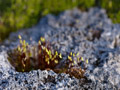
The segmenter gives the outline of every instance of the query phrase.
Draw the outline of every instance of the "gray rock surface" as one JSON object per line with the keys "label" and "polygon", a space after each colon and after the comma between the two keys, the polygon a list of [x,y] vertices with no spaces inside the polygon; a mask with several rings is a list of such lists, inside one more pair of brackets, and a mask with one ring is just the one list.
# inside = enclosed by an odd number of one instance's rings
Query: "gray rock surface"
{"label": "gray rock surface", "polygon": [[[1,45],[0,50],[0,89],[9,89],[7,90],[14,89],[36,89],[34,90],[40,89],[61,90],[71,90],[69,89],[82,90],[86,89],[95,90],[100,90],[98,89],[105,90],[114,90],[112,89],[118,90],[120,87],[120,55],[120,24],[112,24],[111,20],[108,18],[104,9],[95,8],[91,8],[90,10],[86,12],[82,12],[75,8],[75,9],[66,11],[57,16],[52,15],[48,15],[45,17],[43,17],[37,25],[31,28],[25,30],[21,30],[15,33],[12,33],[9,38],[5,41],[3,45]],[[14,48],[19,42],[18,38],[17,38],[19,34],[21,35],[23,39],[30,43],[34,43],[38,41],[41,36],[43,36],[52,43],[53,48],[55,48],[61,52],[66,59],[67,56],[71,51],[75,53],[79,52],[82,57],[89,60],[89,64],[86,66],[88,67],[85,74],[86,78],[87,79],[77,79],[66,74],[57,74],[52,71],[47,71],[35,70],[27,73],[23,73],[17,72],[14,69],[9,63],[7,59],[7,52],[6,52],[8,48]]]}

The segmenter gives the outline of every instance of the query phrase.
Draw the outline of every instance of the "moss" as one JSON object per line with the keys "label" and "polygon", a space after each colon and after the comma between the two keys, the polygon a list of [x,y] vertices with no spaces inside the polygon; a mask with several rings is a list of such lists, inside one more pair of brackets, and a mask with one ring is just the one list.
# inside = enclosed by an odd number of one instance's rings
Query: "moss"
{"label": "moss", "polygon": [[[20,45],[17,46],[17,48],[8,51],[8,59],[13,67],[15,67],[16,71],[21,72],[29,72],[29,71],[38,69],[45,70],[51,70],[51,69],[57,73],[67,73],[71,75],[71,76],[75,76],[77,78],[83,78],[84,76],[85,71],[86,67],[85,64],[87,64],[88,63],[88,59],[84,65],[83,69],[82,67],[77,64],[79,64],[85,60],[81,57],[79,57],[79,53],[76,54],[71,52],[68,57],[63,66],[64,67],[61,67],[57,68],[58,65],[60,65],[60,61],[62,60],[62,54],[57,51],[52,49],[50,43],[51,42],[46,41],[45,38],[41,37],[37,45],[30,45],[24,40],[22,40],[22,38],[19,34],[19,39]],[[79,60],[78,61],[74,60],[75,58]]]}
{"label": "moss", "polygon": [[26,42],[24,39],[23,41],[20,35],[18,36],[20,40],[20,45],[17,46],[17,48],[9,52],[8,53],[9,57],[8,58],[11,63],[15,68],[16,70],[20,72],[24,72],[29,71],[33,69],[39,69],[43,70],[47,68],[53,69],[58,63],[58,61],[62,59],[62,55],[60,53],[59,55],[57,51],[53,52],[51,49],[50,44],[46,41],[45,40],[43,37],[41,37],[39,43],[37,45],[33,45],[31,46],[27,43]]}

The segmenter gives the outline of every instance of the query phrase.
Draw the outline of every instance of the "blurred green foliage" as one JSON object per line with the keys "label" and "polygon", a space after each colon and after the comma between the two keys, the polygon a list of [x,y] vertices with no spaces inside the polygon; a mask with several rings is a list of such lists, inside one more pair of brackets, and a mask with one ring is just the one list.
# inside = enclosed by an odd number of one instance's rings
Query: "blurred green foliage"
{"label": "blurred green foliage", "polygon": [[69,9],[76,6],[80,5],[85,8],[88,8],[94,4],[94,0],[89,0],[90,3],[87,3],[87,0],[0,0],[0,40],[2,40],[9,35],[9,33],[17,30],[22,28],[26,28],[36,24],[37,22],[40,18],[41,17],[49,13],[57,14],[62,11],[66,9]]}
{"label": "blurred green foliage", "polygon": [[0,28],[0,36],[1,40],[5,38],[5,37],[9,35],[7,34],[13,31],[15,31],[19,29],[29,27],[36,23],[38,19],[39,15],[40,17],[39,13],[41,9],[40,5],[41,1],[42,0],[0,0],[0,25],[1,23]]}
{"label": "blurred green foliage", "polygon": [[58,14],[58,13],[67,9],[69,9],[77,6],[78,7],[83,10],[85,10],[91,7],[95,6],[99,6],[105,8],[107,10],[109,17],[111,17],[112,18],[114,22],[118,22],[120,23],[120,4],[120,0],[0,0],[0,41],[6,38],[9,34],[11,32],[15,31],[19,29],[30,27],[36,24],[41,17],[49,13]]}
{"label": "blurred green foliage", "polygon": [[120,23],[120,0],[101,0],[100,5],[101,3],[101,7],[106,9],[109,17],[113,20],[114,23]]}

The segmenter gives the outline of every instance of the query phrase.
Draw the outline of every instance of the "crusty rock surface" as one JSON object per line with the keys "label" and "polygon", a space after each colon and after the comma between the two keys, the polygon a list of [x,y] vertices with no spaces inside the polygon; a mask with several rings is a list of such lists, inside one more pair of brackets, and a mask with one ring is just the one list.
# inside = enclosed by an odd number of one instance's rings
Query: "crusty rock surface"
{"label": "crusty rock surface", "polygon": [[[52,15],[48,15],[42,18],[39,23],[35,26],[31,28],[25,30],[21,30],[15,33],[11,33],[10,37],[0,46],[0,89],[9,89],[7,90],[14,89],[36,89],[34,90],[40,89],[61,90],[71,90],[69,89],[82,90],[86,89],[95,90],[103,89],[108,90],[114,90],[112,89],[118,90],[120,87],[120,33],[120,24],[112,24],[111,20],[108,18],[104,9],[94,8],[92,8],[86,12],[82,12],[79,10],[75,8],[75,9],[65,11],[61,13],[57,16]],[[88,67],[85,74],[86,78],[84,79],[77,79],[73,77],[71,77],[67,74],[56,74],[55,72],[51,71],[46,71],[36,70],[25,73],[16,72],[14,68],[10,65],[7,59],[7,49],[16,47],[19,42],[18,37],[19,33],[21,35],[23,39],[30,43],[34,43],[38,41],[41,36],[43,36],[52,43],[52,47],[58,50],[62,53],[64,58],[68,57],[67,56],[71,51],[75,53],[79,52],[82,57],[89,60],[89,62],[87,66]]]}

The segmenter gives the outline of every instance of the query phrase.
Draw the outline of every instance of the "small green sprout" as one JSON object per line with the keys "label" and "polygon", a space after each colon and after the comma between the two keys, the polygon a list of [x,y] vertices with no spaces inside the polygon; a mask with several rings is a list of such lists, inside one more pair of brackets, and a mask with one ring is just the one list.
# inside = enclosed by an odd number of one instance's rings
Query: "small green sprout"
{"label": "small green sprout", "polygon": [[72,57],[72,52],[70,54]]}
{"label": "small green sprout", "polygon": [[73,57],[75,57],[75,54],[73,52]]}
{"label": "small green sprout", "polygon": [[55,60],[56,65],[58,62],[58,60]]}
{"label": "small green sprout", "polygon": [[60,58],[62,58],[61,52],[59,55]]}
{"label": "small green sprout", "polygon": [[83,57],[81,57],[81,60],[84,61]]}
{"label": "small green sprout", "polygon": [[88,58],[86,61],[87,65],[88,63]]}
{"label": "small green sprout", "polygon": [[78,63],[74,60],[73,63],[76,64]]}
{"label": "small green sprout", "polygon": [[79,51],[76,55],[77,57],[79,55]]}
{"label": "small green sprout", "polygon": [[21,40],[22,39],[20,35],[18,35],[18,38]]}
{"label": "small green sprout", "polygon": [[43,42],[45,42],[45,38],[41,37],[40,40]]}
{"label": "small green sprout", "polygon": [[68,58],[68,60],[72,61],[72,59],[69,55]]}
{"label": "small green sprout", "polygon": [[55,55],[58,55],[58,52],[56,50]]}
{"label": "small green sprout", "polygon": [[77,59],[78,63],[80,60],[78,56]]}

